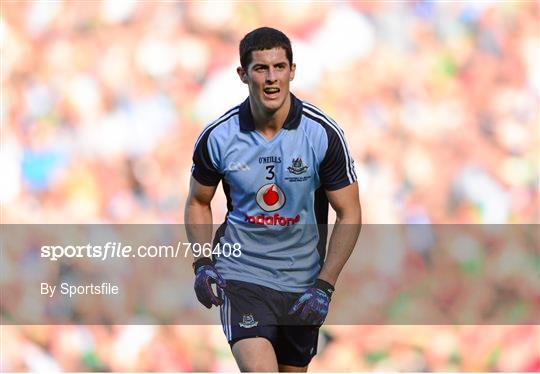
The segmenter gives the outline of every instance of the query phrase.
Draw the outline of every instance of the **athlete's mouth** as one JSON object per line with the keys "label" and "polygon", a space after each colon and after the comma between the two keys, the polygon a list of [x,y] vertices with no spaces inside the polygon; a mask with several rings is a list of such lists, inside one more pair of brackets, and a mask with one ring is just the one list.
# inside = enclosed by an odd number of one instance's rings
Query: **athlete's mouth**
{"label": "athlete's mouth", "polygon": [[274,94],[280,92],[280,89],[275,87],[268,87],[264,89],[264,92],[267,94]]}

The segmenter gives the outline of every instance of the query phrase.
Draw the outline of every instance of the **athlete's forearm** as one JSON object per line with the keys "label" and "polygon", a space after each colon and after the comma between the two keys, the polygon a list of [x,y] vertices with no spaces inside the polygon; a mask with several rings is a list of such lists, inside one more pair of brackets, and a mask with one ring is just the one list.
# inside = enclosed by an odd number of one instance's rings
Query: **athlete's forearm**
{"label": "athlete's forearm", "polygon": [[[210,204],[203,204],[193,201],[188,201],[185,211],[185,222],[187,238],[190,243],[198,243],[202,245],[212,242],[212,213]],[[196,260],[199,257],[195,257]]]}
{"label": "athlete's forearm", "polygon": [[361,227],[361,215],[359,211],[351,214],[352,215],[337,218],[335,225],[330,238],[326,259],[319,274],[319,278],[324,280],[335,286],[339,275],[353,250],[359,235]]}

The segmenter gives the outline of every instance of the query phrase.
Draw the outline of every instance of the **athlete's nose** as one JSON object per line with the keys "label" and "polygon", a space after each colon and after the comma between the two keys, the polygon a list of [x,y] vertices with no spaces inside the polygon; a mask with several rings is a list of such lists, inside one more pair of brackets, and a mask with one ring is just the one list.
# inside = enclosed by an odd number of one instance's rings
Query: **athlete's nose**
{"label": "athlete's nose", "polygon": [[273,67],[270,67],[267,71],[266,82],[269,83],[273,83],[277,80],[275,71]]}

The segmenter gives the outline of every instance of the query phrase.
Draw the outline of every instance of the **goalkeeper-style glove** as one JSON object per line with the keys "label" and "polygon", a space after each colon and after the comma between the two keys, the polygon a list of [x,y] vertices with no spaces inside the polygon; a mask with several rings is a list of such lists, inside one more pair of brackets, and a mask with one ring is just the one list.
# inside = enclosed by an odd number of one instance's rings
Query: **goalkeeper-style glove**
{"label": "goalkeeper-style glove", "polygon": [[321,279],[317,279],[314,285],[306,290],[296,301],[289,311],[290,315],[298,313],[301,320],[316,325],[322,325],[328,312],[329,305],[334,288],[331,284]]}
{"label": "goalkeeper-style glove", "polygon": [[196,261],[193,266],[196,277],[195,278],[194,288],[197,298],[201,304],[210,309],[214,305],[218,306],[222,304],[223,300],[215,294],[212,288],[212,283],[216,283],[219,288],[226,288],[226,282],[217,271],[213,264],[212,260],[209,258],[201,258]]}

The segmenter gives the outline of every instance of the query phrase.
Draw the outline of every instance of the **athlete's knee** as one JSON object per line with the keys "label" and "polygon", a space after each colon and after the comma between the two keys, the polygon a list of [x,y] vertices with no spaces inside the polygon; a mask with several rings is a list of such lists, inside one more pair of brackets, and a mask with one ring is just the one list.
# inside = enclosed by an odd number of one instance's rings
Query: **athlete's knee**
{"label": "athlete's knee", "polygon": [[256,362],[244,363],[242,364],[238,363],[239,368],[241,372],[277,372],[276,365],[270,362],[263,362],[260,361]]}
{"label": "athlete's knee", "polygon": [[308,366],[309,365],[303,366],[296,366],[279,364],[279,372],[307,372]]}

